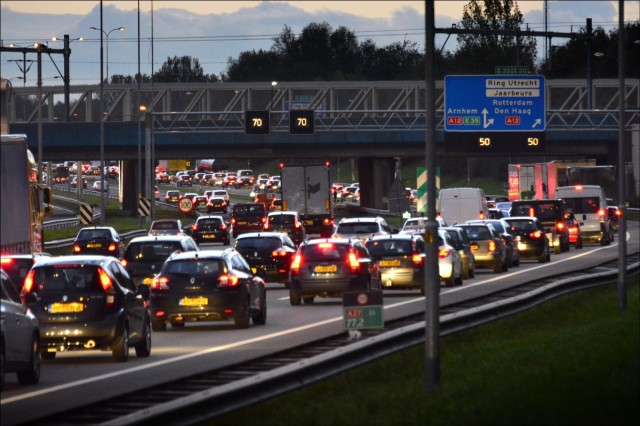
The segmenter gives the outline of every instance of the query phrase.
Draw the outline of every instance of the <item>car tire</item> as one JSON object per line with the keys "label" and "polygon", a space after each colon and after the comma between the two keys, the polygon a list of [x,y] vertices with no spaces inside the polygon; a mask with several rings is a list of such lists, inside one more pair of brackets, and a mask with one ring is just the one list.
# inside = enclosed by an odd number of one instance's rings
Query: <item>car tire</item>
{"label": "car tire", "polygon": [[234,321],[236,328],[241,329],[247,329],[249,326],[250,319],[248,303],[246,303],[239,309],[234,312]]}
{"label": "car tire", "polygon": [[129,355],[129,334],[128,327],[125,325],[120,335],[115,341],[112,346],[112,356],[116,362],[127,362]]}
{"label": "car tire", "polygon": [[304,297],[303,300],[304,304],[313,304],[315,299],[314,295],[309,297]]}
{"label": "car tire", "polygon": [[551,257],[549,249],[546,254],[546,262],[550,262],[551,261]]}
{"label": "car tire", "polygon": [[138,343],[135,347],[135,352],[137,357],[149,357],[151,352],[151,328],[150,321],[145,321],[143,333],[141,342]]}
{"label": "car tire", "polygon": [[469,271],[469,274],[470,278],[474,278],[475,276],[475,263],[473,263]]}
{"label": "car tire", "polygon": [[581,249],[583,248],[583,244],[582,239],[583,238],[579,237],[575,244],[575,249]]}
{"label": "car tire", "polygon": [[185,328],[186,323],[183,321],[179,322],[177,321],[175,322],[171,322],[172,329],[173,328],[177,328],[175,329],[181,328]]}
{"label": "car tire", "polygon": [[289,295],[290,303],[292,306],[299,306],[301,303],[301,296],[296,292],[292,289],[290,287],[289,291]]}
{"label": "car tire", "polygon": [[152,320],[151,322],[151,326],[153,331],[166,331],[167,326],[165,321],[163,320]]}
{"label": "car tire", "polygon": [[463,269],[463,274],[462,274],[464,279],[470,279],[470,269],[468,261],[464,266]]}
{"label": "car tire", "polygon": [[562,251],[562,246],[561,244],[557,246],[554,246],[554,253],[557,254],[561,254],[563,250]]}
{"label": "car tire", "polygon": [[462,286],[463,284],[462,270],[460,274],[458,277],[454,277],[454,283],[453,281],[454,286]]}
{"label": "car tire", "polygon": [[266,324],[267,315],[266,294],[263,295],[260,311],[257,314],[252,317],[252,321],[254,325],[262,325]]}
{"label": "car tire", "polygon": [[503,271],[503,265],[500,261],[495,264],[493,269],[494,271],[494,273],[502,273]]}
{"label": "car tire", "polygon": [[[37,384],[39,381],[42,361],[39,342],[39,339],[34,335],[32,338],[30,359],[28,368],[17,372],[18,384],[24,385]],[[4,364],[3,366],[3,377],[4,375]]]}
{"label": "car tire", "polygon": [[447,278],[444,279],[446,287],[447,286],[453,286],[454,284],[454,279],[453,274],[451,277]]}

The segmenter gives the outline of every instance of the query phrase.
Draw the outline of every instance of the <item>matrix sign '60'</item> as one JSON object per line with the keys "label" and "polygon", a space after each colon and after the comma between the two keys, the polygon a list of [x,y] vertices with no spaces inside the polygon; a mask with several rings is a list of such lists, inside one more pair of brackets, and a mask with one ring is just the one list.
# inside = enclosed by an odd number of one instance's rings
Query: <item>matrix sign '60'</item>
{"label": "matrix sign '60'", "polygon": [[299,109],[297,110],[291,110],[289,116],[289,126],[290,134],[314,134],[314,111],[306,109]]}

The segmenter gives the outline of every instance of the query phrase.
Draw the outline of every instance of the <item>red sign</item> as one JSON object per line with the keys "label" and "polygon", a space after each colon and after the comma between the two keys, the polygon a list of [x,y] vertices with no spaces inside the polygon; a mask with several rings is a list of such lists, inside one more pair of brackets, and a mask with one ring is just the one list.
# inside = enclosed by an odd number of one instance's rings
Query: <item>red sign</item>
{"label": "red sign", "polygon": [[180,212],[184,214],[188,214],[192,212],[194,207],[193,200],[187,197],[181,197],[178,202],[178,207]]}
{"label": "red sign", "polygon": [[506,117],[505,118],[505,124],[508,125],[520,125],[520,117],[518,116],[508,116]]}
{"label": "red sign", "polygon": [[450,116],[452,117],[448,117],[447,122],[448,125],[461,125],[463,124],[463,120],[461,116]]}

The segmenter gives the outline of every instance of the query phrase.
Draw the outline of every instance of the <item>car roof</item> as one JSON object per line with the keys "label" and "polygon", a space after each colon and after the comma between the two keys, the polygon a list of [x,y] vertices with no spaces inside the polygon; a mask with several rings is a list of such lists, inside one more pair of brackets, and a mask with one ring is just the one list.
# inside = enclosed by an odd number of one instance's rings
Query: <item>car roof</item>
{"label": "car roof", "polygon": [[200,215],[196,220],[196,222],[201,220],[204,219],[210,219],[215,218],[224,221],[224,217],[220,215]]}
{"label": "car roof", "polygon": [[298,215],[298,213],[299,212],[286,210],[287,211],[275,211],[269,212],[268,216],[277,215],[282,215],[286,214],[291,215]]}
{"label": "car roof", "polygon": [[339,222],[341,223],[345,223],[364,222],[376,222],[380,220],[382,220],[382,218],[378,217],[355,217],[353,218],[344,218]]}
{"label": "car roof", "polygon": [[266,237],[274,237],[281,238],[286,234],[284,234],[280,232],[264,231],[265,232],[260,231],[262,232],[254,232],[244,233],[237,236],[236,239],[237,240],[249,238]]}
{"label": "car roof", "polygon": [[421,238],[423,237],[419,234],[415,234],[406,233],[402,234],[398,234],[380,235],[369,238],[367,241],[390,240],[405,240],[409,241],[417,238]]}
{"label": "car roof", "polygon": [[49,253],[43,252],[37,252],[39,253],[17,254],[2,254],[0,257],[4,258],[19,259],[47,258],[52,257],[53,257],[53,255]]}
{"label": "car roof", "polygon": [[104,255],[65,255],[63,256],[57,256],[44,258],[38,261],[34,266],[40,266],[72,264],[83,264],[100,266],[104,261],[119,261],[115,257]]}
{"label": "car roof", "polygon": [[331,237],[329,238],[312,238],[304,241],[302,245],[308,245],[317,244],[325,242],[329,242],[339,244],[350,244],[361,241],[356,238],[339,238]]}
{"label": "car roof", "polygon": [[188,251],[176,253],[172,253],[167,260],[168,261],[182,260],[193,259],[197,258],[200,259],[202,258],[207,259],[220,259],[226,254],[230,252],[235,251],[231,248],[227,248],[225,249],[212,249],[193,251]]}
{"label": "car roof", "polygon": [[171,242],[188,240],[193,239],[189,236],[181,235],[158,235],[154,236],[144,236],[136,237],[130,240],[129,244],[134,243],[142,242],[159,241],[167,241]]}

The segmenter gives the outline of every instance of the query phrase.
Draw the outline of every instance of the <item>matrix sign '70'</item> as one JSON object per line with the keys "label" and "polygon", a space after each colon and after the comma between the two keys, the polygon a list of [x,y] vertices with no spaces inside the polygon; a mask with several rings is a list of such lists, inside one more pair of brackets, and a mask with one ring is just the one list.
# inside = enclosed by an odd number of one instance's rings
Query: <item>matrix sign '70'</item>
{"label": "matrix sign '70'", "polygon": [[270,112],[262,110],[252,110],[248,111],[245,111],[245,134],[264,135],[269,134],[270,130]]}
{"label": "matrix sign '70'", "polygon": [[314,134],[314,111],[309,109],[294,109],[289,112],[289,126],[290,134]]}

